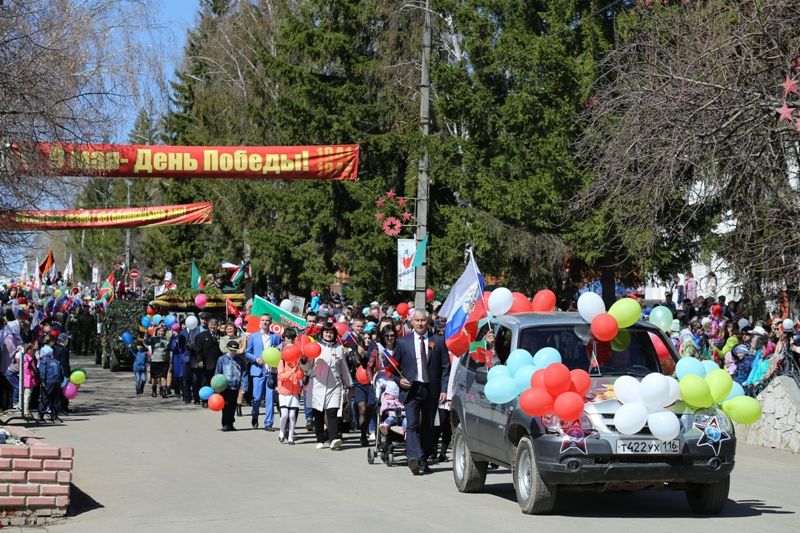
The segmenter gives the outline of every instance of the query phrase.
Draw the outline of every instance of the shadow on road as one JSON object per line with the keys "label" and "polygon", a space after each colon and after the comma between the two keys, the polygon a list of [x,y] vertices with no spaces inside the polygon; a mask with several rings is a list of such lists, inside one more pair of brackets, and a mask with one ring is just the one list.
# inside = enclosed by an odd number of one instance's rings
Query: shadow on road
{"label": "shadow on road", "polygon": [[68,517],[77,516],[83,513],[105,507],[72,483],[70,489],[70,503],[67,514]]}
{"label": "shadow on road", "polygon": [[[691,513],[683,491],[660,491],[616,492],[603,493],[595,492],[565,491],[559,493],[558,500],[554,514],[563,516],[580,517],[617,518],[706,518],[709,516]],[[768,514],[796,514],[792,511],[770,505],[760,500],[729,500],[718,518],[734,518],[758,516]],[[486,485],[483,492],[516,502],[516,495],[512,482]],[[500,470],[495,473],[508,473],[508,470]]]}

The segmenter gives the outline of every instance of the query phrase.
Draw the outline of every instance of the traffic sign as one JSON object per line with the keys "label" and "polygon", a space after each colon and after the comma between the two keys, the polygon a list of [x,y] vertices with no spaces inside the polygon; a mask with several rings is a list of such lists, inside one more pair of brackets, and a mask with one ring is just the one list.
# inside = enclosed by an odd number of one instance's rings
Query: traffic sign
{"label": "traffic sign", "polygon": [[134,268],[133,268],[129,271],[129,275],[131,279],[136,279],[139,277],[139,273],[138,269]]}

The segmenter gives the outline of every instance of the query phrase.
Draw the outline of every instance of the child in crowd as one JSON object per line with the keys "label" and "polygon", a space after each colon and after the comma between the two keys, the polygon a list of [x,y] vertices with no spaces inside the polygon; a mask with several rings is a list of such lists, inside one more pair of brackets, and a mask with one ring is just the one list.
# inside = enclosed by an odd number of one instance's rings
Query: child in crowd
{"label": "child in crowd", "polygon": [[25,344],[24,349],[23,380],[23,416],[29,416],[31,399],[35,391],[38,391],[39,381],[39,377],[34,354],[34,349],[32,344]]}
{"label": "child in crowd", "polygon": [[388,432],[389,428],[397,423],[397,409],[403,409],[403,405],[399,400],[399,387],[397,383],[393,381],[388,381],[381,398],[381,406],[380,411],[383,422],[379,425],[379,430],[385,436]]}
{"label": "child in crowd", "polygon": [[59,410],[62,398],[62,394],[61,385],[64,380],[64,376],[61,364],[53,355],[53,350],[49,345],[44,345],[40,350],[41,359],[38,368],[41,384],[41,388],[39,402],[39,421],[43,422],[45,413],[49,412],[51,422],[61,422],[59,415]]}
{"label": "child in crowd", "polygon": [[13,408],[18,410],[19,406],[19,373],[21,356],[24,354],[24,348],[21,346],[14,352],[12,360],[5,373],[5,376],[12,388]]}
{"label": "child in crowd", "polygon": [[[278,440],[282,443],[286,440],[289,445],[294,445],[295,429],[300,404],[299,400],[303,385],[304,373],[297,362],[289,363],[281,359],[278,368],[278,375],[277,390],[279,397],[280,425]],[[293,328],[287,328],[283,336],[283,347],[294,344],[297,334]]]}
{"label": "child in crowd", "polygon": [[137,396],[142,395],[144,390],[147,379],[147,372],[148,354],[143,343],[139,342],[136,347],[133,365],[133,370],[135,381]]}
{"label": "child in crowd", "polygon": [[227,343],[227,352],[222,355],[217,361],[215,369],[215,374],[222,374],[226,379],[227,383],[227,387],[220,393],[223,397],[225,402],[222,411],[222,431],[235,431],[234,422],[235,422],[236,404],[239,389],[241,384],[245,366],[245,361],[243,355],[244,351],[243,347],[238,340],[231,339]]}

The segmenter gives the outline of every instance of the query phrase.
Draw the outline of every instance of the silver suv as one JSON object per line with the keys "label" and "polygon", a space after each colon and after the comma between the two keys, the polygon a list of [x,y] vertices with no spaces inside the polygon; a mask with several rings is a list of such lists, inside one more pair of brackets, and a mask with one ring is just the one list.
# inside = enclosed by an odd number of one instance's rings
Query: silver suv
{"label": "silver suv", "polygon": [[[672,373],[678,357],[670,340],[651,324],[640,321],[610,344],[592,339],[588,324],[576,313],[529,314],[502,317],[496,333],[494,363],[503,362],[514,349],[523,348],[534,354],[543,347],[556,347],[569,369],[586,369],[593,378],[582,420],[571,424],[562,423],[556,416],[530,417],[517,407],[517,400],[500,405],[488,401],[483,393],[489,368],[468,356],[462,357],[455,371],[452,407],[454,479],[459,492],[478,492],[483,488],[489,463],[510,467],[518,503],[525,514],[541,514],[553,511],[559,490],[566,488],[582,490],[631,490],[654,489],[685,490],[691,510],[704,514],[718,514],[728,498],[730,474],[733,468],[736,442],[732,422],[719,408],[692,411],[679,402],[671,407],[681,421],[681,432],[675,440],[663,442],[652,436],[647,427],[635,435],[621,435],[614,426],[614,414],[621,404],[614,397],[612,384],[619,376],[628,375],[641,379],[650,372]],[[662,360],[654,345],[662,342],[668,351],[661,350]],[[478,337],[488,330],[486,325]]]}

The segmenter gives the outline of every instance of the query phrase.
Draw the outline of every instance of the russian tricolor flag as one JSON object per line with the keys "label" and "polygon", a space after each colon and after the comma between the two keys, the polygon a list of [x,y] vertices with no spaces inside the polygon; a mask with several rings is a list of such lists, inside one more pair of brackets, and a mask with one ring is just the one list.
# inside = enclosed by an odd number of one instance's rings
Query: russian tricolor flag
{"label": "russian tricolor flag", "polygon": [[470,258],[465,270],[453,286],[446,300],[439,311],[439,315],[448,318],[445,327],[445,339],[451,339],[459,336],[469,320],[476,320],[485,316],[485,308],[480,318],[475,316],[476,307],[483,308],[480,304],[485,284],[471,251]]}

